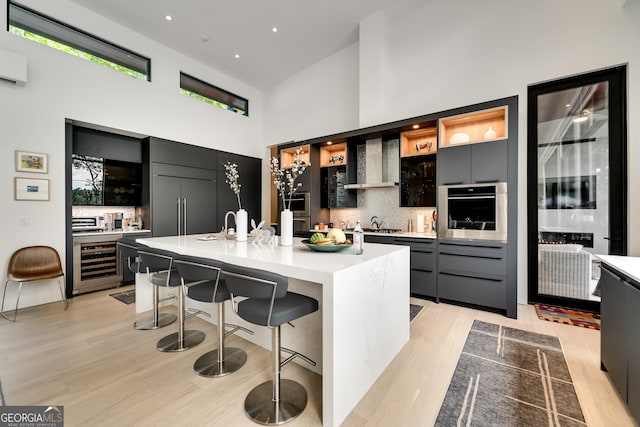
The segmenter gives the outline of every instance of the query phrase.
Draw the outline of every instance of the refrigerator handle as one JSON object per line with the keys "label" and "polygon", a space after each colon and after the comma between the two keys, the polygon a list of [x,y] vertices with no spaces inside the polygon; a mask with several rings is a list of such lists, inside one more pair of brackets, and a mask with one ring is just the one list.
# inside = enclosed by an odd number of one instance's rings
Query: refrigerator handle
{"label": "refrigerator handle", "polygon": [[186,236],[187,234],[187,198],[184,198],[183,201],[184,208],[183,213],[183,226],[184,230],[183,235]]}
{"label": "refrigerator handle", "polygon": [[177,198],[177,235],[180,236],[180,231],[181,231],[180,227],[181,223],[181,207],[180,198]]}

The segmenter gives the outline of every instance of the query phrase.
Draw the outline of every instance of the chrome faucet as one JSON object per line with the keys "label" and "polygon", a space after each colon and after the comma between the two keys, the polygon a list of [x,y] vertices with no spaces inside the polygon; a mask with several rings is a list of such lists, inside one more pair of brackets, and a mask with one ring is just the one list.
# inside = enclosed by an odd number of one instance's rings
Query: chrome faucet
{"label": "chrome faucet", "polygon": [[377,216],[373,216],[370,221],[371,223],[371,225],[372,229],[375,224],[376,228],[376,229],[380,229],[381,225],[382,225],[383,221],[378,222],[378,218]]}
{"label": "chrome faucet", "polygon": [[228,234],[228,227],[227,229],[228,221],[228,216],[231,215],[233,216],[234,220],[234,224],[238,224],[237,223],[236,213],[233,211],[229,211],[225,214],[224,223],[224,228],[223,230],[225,234]]}

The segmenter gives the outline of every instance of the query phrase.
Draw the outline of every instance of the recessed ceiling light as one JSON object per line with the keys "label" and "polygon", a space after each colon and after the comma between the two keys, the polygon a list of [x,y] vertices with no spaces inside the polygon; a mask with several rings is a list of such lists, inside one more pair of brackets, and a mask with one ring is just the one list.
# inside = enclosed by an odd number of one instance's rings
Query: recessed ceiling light
{"label": "recessed ceiling light", "polygon": [[327,141],[327,145],[332,145],[332,141]]}
{"label": "recessed ceiling light", "polygon": [[168,15],[166,15],[165,18],[167,21],[171,21],[172,20],[172,16]]}
{"label": "recessed ceiling light", "polygon": [[272,33],[273,31],[274,33],[278,31],[278,28],[274,26],[272,29]]}
{"label": "recessed ceiling light", "polygon": [[571,104],[566,104],[565,107],[567,108],[571,107]]}
{"label": "recessed ceiling light", "polygon": [[419,125],[418,124],[414,124],[413,127],[413,129],[418,129],[419,127]]}
{"label": "recessed ceiling light", "polygon": [[240,58],[240,55],[239,54],[235,54],[235,58],[238,59]]}
{"label": "recessed ceiling light", "polygon": [[209,36],[205,35],[204,35],[200,37],[202,38],[200,39],[204,42],[210,41],[208,40],[210,39]]}

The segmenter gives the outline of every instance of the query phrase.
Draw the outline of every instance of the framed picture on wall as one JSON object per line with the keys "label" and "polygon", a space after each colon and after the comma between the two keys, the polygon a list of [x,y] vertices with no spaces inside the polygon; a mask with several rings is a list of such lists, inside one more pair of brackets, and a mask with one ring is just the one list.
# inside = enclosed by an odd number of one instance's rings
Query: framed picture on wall
{"label": "framed picture on wall", "polygon": [[16,171],[21,172],[48,173],[48,154],[29,152],[16,150]]}
{"label": "framed picture on wall", "polygon": [[14,177],[14,194],[15,200],[22,201],[49,201],[49,179],[37,179]]}

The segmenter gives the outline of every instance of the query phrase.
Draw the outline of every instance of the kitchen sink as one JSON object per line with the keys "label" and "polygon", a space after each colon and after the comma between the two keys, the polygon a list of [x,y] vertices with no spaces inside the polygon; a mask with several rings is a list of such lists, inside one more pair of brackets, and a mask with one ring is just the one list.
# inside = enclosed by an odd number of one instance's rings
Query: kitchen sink
{"label": "kitchen sink", "polygon": [[386,228],[363,228],[363,232],[372,232],[376,233],[387,234],[396,233],[401,231],[400,229]]}

